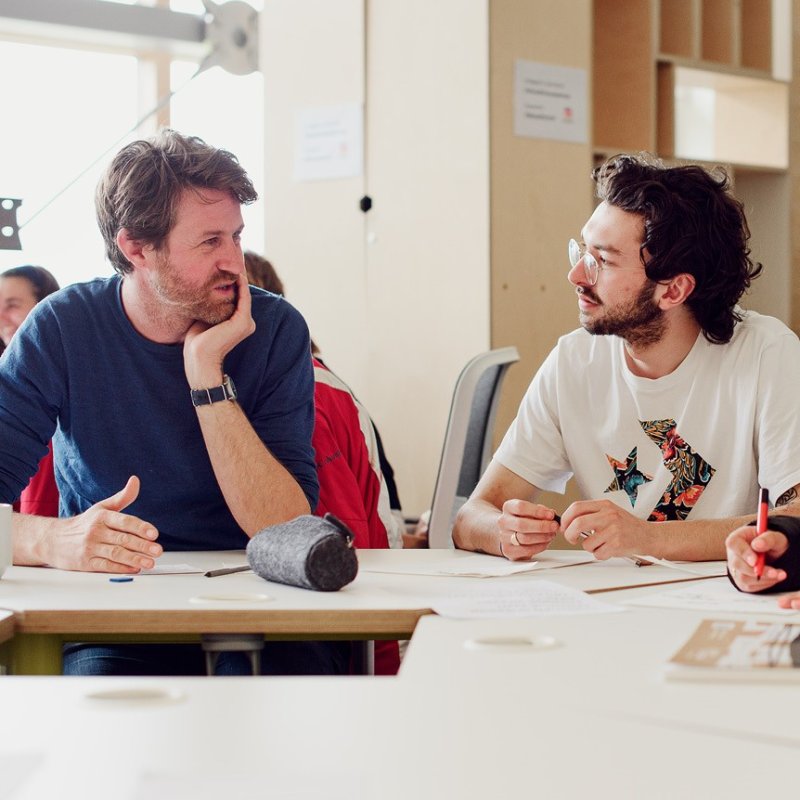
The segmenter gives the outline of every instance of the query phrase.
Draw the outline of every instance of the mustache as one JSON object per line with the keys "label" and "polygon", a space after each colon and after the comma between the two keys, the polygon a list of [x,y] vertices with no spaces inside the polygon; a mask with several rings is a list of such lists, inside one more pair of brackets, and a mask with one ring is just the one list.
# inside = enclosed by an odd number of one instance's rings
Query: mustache
{"label": "mustache", "polygon": [[585,287],[577,287],[576,292],[579,296],[583,296],[590,301],[600,304],[599,298],[589,289]]}
{"label": "mustache", "polygon": [[221,271],[210,280],[205,287],[210,289],[229,284],[236,284],[238,280],[237,274]]}

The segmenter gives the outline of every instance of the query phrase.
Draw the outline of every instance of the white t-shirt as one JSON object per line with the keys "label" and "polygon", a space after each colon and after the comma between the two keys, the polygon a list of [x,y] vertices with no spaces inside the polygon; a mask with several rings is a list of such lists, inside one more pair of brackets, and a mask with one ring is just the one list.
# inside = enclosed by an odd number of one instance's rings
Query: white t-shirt
{"label": "white t-shirt", "polygon": [[703,519],[756,513],[759,485],[769,489],[771,502],[800,482],[800,340],[779,320],[747,311],[727,345],[710,344],[701,333],[685,360],[671,374],[655,380],[634,376],[626,365],[623,340],[615,336],[591,335],[581,328],[561,338],[534,378],[509,429],[495,455],[495,460],[540,489],[562,492],[573,473],[583,498],[609,499],[641,519]]}

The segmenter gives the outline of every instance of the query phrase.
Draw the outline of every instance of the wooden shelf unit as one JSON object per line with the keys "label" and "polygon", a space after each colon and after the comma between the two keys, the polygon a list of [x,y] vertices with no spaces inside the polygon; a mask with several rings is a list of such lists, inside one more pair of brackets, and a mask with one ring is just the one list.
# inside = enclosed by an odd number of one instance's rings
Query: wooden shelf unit
{"label": "wooden shelf unit", "polygon": [[[676,140],[685,141],[688,130],[669,130],[685,116],[677,106],[683,98],[695,103],[700,95],[690,87],[719,93],[705,102],[723,106],[721,117],[727,123],[738,111],[737,130],[752,124],[751,140],[761,139],[764,126],[774,132],[768,139],[770,150],[762,165],[771,168],[787,164],[787,145],[774,134],[775,126],[788,124],[788,88],[773,76],[774,3],[767,0],[594,0],[593,66],[594,70],[594,145],[599,149],[648,150],[673,155],[723,161],[740,160],[749,165],[759,165],[759,153],[743,154],[724,146],[718,154],[703,146],[696,155],[692,146],[684,153],[675,150]],[[756,96],[762,91],[770,96],[765,103]],[[683,97],[675,98],[676,87]]]}
{"label": "wooden shelf unit", "polygon": [[789,86],[784,82],[721,71],[711,71],[662,62],[657,65],[658,72],[656,149],[660,155],[696,161],[712,161],[775,169],[788,169]]}
{"label": "wooden shelf unit", "polygon": [[654,6],[658,5],[659,37],[659,54],[666,56],[676,56],[715,63],[731,67],[744,67],[768,74],[772,72],[772,38],[773,10],[771,0],[661,0],[654,3],[642,3],[656,17]]}

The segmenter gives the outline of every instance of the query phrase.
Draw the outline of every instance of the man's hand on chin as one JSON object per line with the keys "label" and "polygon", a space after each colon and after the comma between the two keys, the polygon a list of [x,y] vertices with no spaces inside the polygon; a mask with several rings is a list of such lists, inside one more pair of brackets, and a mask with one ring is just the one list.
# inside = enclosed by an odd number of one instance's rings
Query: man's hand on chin
{"label": "man's hand on chin", "polygon": [[211,326],[198,320],[188,329],[184,342],[184,366],[189,385],[196,390],[221,385],[223,372],[222,366],[225,356],[238,344],[253,333],[256,327],[251,312],[251,297],[245,271],[238,275],[236,286],[236,304],[233,314],[226,320]]}

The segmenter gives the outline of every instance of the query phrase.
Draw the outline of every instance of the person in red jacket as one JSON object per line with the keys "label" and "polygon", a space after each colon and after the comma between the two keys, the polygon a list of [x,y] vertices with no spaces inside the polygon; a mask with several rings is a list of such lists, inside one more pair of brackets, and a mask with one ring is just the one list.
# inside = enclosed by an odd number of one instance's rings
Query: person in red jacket
{"label": "person in red jacket", "polygon": [[[313,360],[315,376],[315,424],[312,438],[320,490],[319,501],[314,514],[322,516],[330,511],[354,532],[356,548],[386,548],[390,547],[389,532],[396,530],[396,518],[393,514],[380,456],[376,433],[368,412],[356,399],[347,385],[316,356],[309,353]],[[283,294],[283,287],[270,262],[246,250],[245,261],[250,283],[273,293]],[[399,667],[399,647],[396,641],[375,642],[375,674],[395,674]],[[401,544],[400,536],[395,536],[395,547]],[[316,350],[312,342],[312,352]]]}
{"label": "person in red jacket", "polygon": [[[355,399],[346,385],[314,357],[315,387],[315,422],[312,444],[314,448],[320,489],[319,503],[313,513],[322,516],[330,511],[354,532],[356,548],[389,548],[387,525],[391,524],[391,511],[381,471],[377,445],[371,421],[365,409]],[[399,647],[397,641],[380,641],[375,643],[375,674],[396,674],[399,667]]]}
{"label": "person in red jacket", "polygon": [[[18,329],[36,304],[60,288],[54,276],[41,266],[25,265],[6,270],[0,276],[0,337],[3,347],[7,346]],[[41,460],[37,471],[13,508],[22,513],[43,516],[58,517],[59,497],[54,475],[52,444],[50,442],[47,454]]]}

